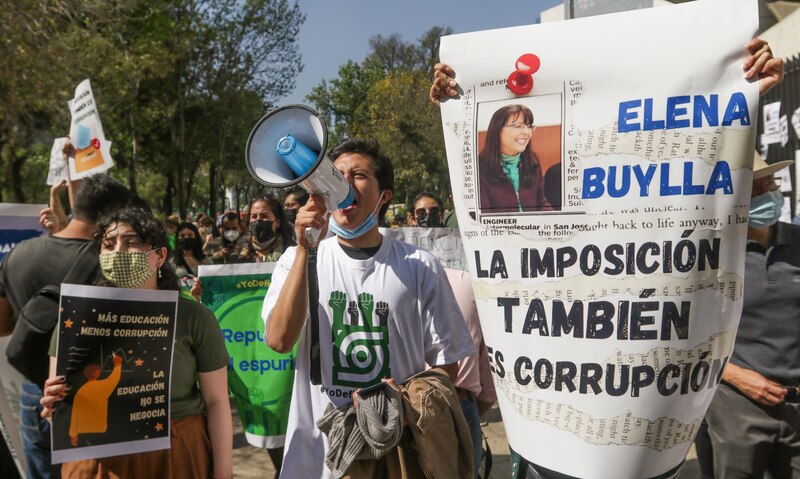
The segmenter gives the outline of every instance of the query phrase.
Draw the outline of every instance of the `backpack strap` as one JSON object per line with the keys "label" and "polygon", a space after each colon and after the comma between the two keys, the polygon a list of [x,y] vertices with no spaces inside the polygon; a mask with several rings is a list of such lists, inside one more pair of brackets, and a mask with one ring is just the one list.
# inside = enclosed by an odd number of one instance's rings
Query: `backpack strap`
{"label": "backpack strap", "polygon": [[308,263],[309,312],[310,316],[309,329],[310,327],[310,379],[312,385],[321,385],[321,361],[319,329],[319,323],[320,323],[318,310],[319,294],[319,285],[316,265],[317,259],[317,248],[311,248],[309,252]]}

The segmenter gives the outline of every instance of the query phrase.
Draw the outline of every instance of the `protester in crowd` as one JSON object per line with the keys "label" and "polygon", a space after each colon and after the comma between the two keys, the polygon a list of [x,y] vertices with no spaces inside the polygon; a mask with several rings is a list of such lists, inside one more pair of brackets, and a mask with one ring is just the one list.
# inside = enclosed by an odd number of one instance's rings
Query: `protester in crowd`
{"label": "protester in crowd", "polygon": [[301,188],[294,188],[289,191],[285,197],[283,205],[284,213],[290,225],[293,227],[295,222],[296,215],[299,208],[305,205],[309,198],[309,195],[307,191]]}
{"label": "protester in crowd", "polygon": [[229,212],[222,215],[220,226],[220,236],[209,238],[204,247],[204,252],[210,259],[212,263],[217,264],[235,263],[239,261],[239,256],[246,247],[249,240],[249,235],[244,235],[242,231],[242,225],[238,214],[234,212]]}
{"label": "protester in crowd", "polygon": [[[235,261],[241,263],[264,262],[276,262],[286,249],[294,244],[292,232],[279,201],[272,195],[263,195],[252,199],[248,206],[249,216],[248,228],[250,240]],[[284,449],[282,444],[280,447],[266,448],[271,461],[276,471],[275,477],[280,477]],[[199,297],[202,293],[202,286],[199,280],[194,284]]]}
{"label": "protester in crowd", "polygon": [[200,238],[202,239],[202,247],[204,252],[205,252],[210,240],[219,236],[219,232],[216,228],[214,219],[211,216],[205,215],[197,221],[196,225],[200,234]]}
{"label": "protester in crowd", "polygon": [[800,397],[798,387],[800,380],[800,324],[797,319],[800,308],[800,261],[800,226],[778,221],[785,201],[774,179],[773,173],[795,162],[783,161],[769,165],[756,153],[748,224],[743,295],[743,308],[733,352],[723,372],[722,379],[706,415],[713,452],[714,473],[718,477],[775,477],[800,477]]}
{"label": "protester in crowd", "polygon": [[427,192],[421,192],[414,198],[412,210],[414,214],[414,225],[420,227],[439,227],[443,226],[443,218],[441,202],[433,193]]}
{"label": "protester in crowd", "polygon": [[[125,206],[132,200],[128,189],[108,175],[100,174],[83,179],[72,203],[73,218],[65,228],[53,235],[30,239],[19,244],[0,262],[0,335],[5,336],[13,333],[18,313],[38,291],[49,285],[60,285],[73,267],[89,283],[96,276],[99,265],[92,238],[99,216]],[[40,418],[42,390],[41,386],[26,380],[21,383],[20,402],[20,419],[25,461],[31,477],[44,478],[59,478],[60,466],[50,464],[50,426],[48,422]]]}
{"label": "protester in crowd", "polygon": [[276,262],[287,248],[294,244],[291,228],[278,199],[271,195],[264,195],[252,199],[249,206],[249,219],[248,224],[249,240],[246,246],[241,252],[239,262]]}
{"label": "protester in crowd", "polygon": [[194,286],[196,282],[198,273],[198,269],[200,265],[207,264],[208,262],[202,250],[202,238],[196,226],[189,222],[185,222],[178,225],[177,230],[177,240],[176,249],[172,258],[174,269],[182,291],[191,293],[192,289],[195,288],[195,293],[200,293]]}
{"label": "protester in crowd", "polygon": [[[458,361],[475,351],[443,269],[432,255],[413,246],[382,236],[378,229],[378,215],[383,216],[393,195],[394,177],[390,160],[382,154],[375,140],[348,139],[329,153],[335,165],[350,183],[355,195],[354,205],[332,212],[332,221],[328,222],[324,199],[315,195],[299,210],[295,226],[299,246],[287,250],[278,263],[264,303],[265,339],[270,347],[279,352],[289,352],[300,340],[283,465],[283,477],[326,478],[329,473],[324,463],[328,446],[316,425],[329,403],[339,406],[352,405],[352,395],[359,388],[383,382],[400,383],[425,369],[425,362],[456,377]],[[319,242],[310,279],[308,266],[312,247],[303,233],[307,227],[318,228],[324,233],[328,227],[336,235]],[[318,294],[309,319],[309,284]],[[369,338],[353,351],[346,346],[355,338]],[[321,385],[311,384],[318,372]]]}
{"label": "protester in crowd", "polygon": [[[62,478],[111,477],[205,477],[232,478],[232,420],[227,387],[227,372],[228,358],[222,333],[215,317],[204,305],[180,296],[178,302],[171,383],[171,426],[170,449],[104,458],[67,462],[62,466]],[[113,213],[103,219],[96,236],[100,251],[99,260],[101,273],[96,285],[143,289],[178,290],[178,279],[167,263],[169,252],[167,238],[157,219],[149,212],[141,208],[126,208]],[[59,404],[68,388],[63,376],[55,376],[55,358],[51,362],[51,376],[45,384],[42,417],[48,417]],[[51,358],[56,354],[56,330],[50,349]]]}
{"label": "protester in crowd", "polygon": [[462,411],[465,417],[471,435],[475,462],[474,466],[476,479],[478,478],[478,471],[482,457],[482,434],[480,422],[480,418],[497,400],[488,354],[482,333],[470,276],[468,272],[458,270],[446,269],[446,273],[461,312],[476,348],[476,352],[458,362],[458,372],[455,384]]}

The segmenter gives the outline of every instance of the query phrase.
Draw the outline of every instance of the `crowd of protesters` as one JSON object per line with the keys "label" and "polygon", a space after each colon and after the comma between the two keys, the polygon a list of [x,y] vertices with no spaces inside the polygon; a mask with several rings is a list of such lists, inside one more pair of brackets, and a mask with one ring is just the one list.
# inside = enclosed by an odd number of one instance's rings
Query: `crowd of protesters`
{"label": "crowd of protesters", "polygon": [[[232,430],[227,384],[227,360],[222,333],[211,311],[198,302],[203,292],[197,269],[206,264],[277,262],[263,307],[265,342],[277,352],[286,352],[300,344],[285,447],[268,451],[277,470],[285,477],[339,477],[362,474],[377,477],[433,470],[436,477],[476,477],[481,456],[480,417],[496,400],[469,278],[464,272],[446,271],[432,254],[381,233],[394,192],[393,165],[374,140],[347,139],[329,154],[354,191],[354,204],[328,213],[323,198],[297,190],[283,192],[283,200],[269,193],[252,197],[243,212],[227,211],[215,218],[203,214],[181,219],[174,215],[158,220],[145,203],[105,173],[52,187],[50,206],[41,212],[40,222],[50,234],[23,242],[0,262],[0,334],[12,334],[19,311],[45,284],[60,284],[76,263],[86,272],[85,284],[138,289],[184,290],[177,312],[176,366],[172,384],[172,447],[167,450],[71,462],[59,467],[50,463],[48,416],[60,406],[70,386],[51,364],[51,375],[43,385],[26,380],[20,392],[25,461],[33,477],[232,477]],[[797,416],[797,407],[786,404],[787,390],[764,373],[760,391],[741,377],[745,368],[752,377],[761,364],[735,357],[724,375],[729,396],[751,408],[752,424],[763,422],[780,430]],[[749,443],[723,455],[721,448],[733,441],[770,443],[769,433],[751,438],[736,429],[725,431],[723,426],[746,424],[730,420],[733,406],[723,406],[716,414],[717,397],[708,420],[716,471],[761,455],[749,454]],[[420,192],[394,224],[430,228],[454,225],[455,218],[434,192]],[[793,246],[797,233],[771,216],[761,224],[751,224],[748,265],[764,262],[766,249]],[[752,56],[747,62],[768,88],[782,77],[782,62],[777,66],[763,41],[748,45]],[[456,94],[450,67],[439,65],[430,97],[437,102]],[[351,335],[371,338],[365,355],[375,354],[376,368],[364,371],[361,356],[350,356],[345,347]],[[752,189],[755,204],[774,193],[773,169],[762,165]],[[421,428],[426,412],[415,408],[419,396],[439,403],[424,405],[440,412],[433,428]],[[739,465],[749,478],[771,468],[768,459]],[[316,245],[308,243],[304,228],[317,228],[330,233]],[[800,470],[795,463],[800,454],[790,452],[777,473]],[[761,302],[771,299],[769,270],[759,282]],[[72,217],[67,217],[58,197],[67,187]],[[797,267],[793,252],[774,259]],[[778,445],[783,451],[800,443],[794,437]],[[776,328],[777,342],[786,338],[786,328]],[[405,448],[418,451],[413,460],[400,452]],[[749,282],[745,284],[745,311],[748,306]],[[370,427],[358,430],[353,425],[366,421]],[[358,441],[371,444],[351,451]],[[371,432],[382,436],[364,438]]]}

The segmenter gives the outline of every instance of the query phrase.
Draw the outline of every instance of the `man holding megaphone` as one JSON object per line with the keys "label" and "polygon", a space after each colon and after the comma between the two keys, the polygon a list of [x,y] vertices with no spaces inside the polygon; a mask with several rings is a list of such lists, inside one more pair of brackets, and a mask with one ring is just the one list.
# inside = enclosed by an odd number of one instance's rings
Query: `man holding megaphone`
{"label": "man holding megaphone", "polygon": [[[424,370],[425,363],[443,370],[455,379],[458,361],[472,353],[474,348],[442,266],[432,255],[413,246],[383,236],[378,229],[378,218],[384,214],[393,195],[394,177],[390,160],[381,153],[376,141],[350,139],[335,148],[330,155],[336,168],[348,182],[353,193],[353,204],[336,209],[329,216],[324,195],[316,194],[298,211],[295,224],[298,246],[287,250],[276,267],[263,309],[267,344],[276,351],[287,352],[300,340],[282,473],[283,477],[327,478],[330,472],[324,463],[328,446],[316,424],[330,403],[337,407],[351,405],[359,389],[384,382],[393,386]],[[318,278],[318,291],[309,294],[309,258],[314,251],[313,237],[306,234],[308,230],[331,231],[335,235],[321,241],[316,249],[316,268],[311,267],[311,284]],[[312,337],[318,332],[319,385],[313,385]],[[310,331],[309,303],[318,317],[318,331]]]}

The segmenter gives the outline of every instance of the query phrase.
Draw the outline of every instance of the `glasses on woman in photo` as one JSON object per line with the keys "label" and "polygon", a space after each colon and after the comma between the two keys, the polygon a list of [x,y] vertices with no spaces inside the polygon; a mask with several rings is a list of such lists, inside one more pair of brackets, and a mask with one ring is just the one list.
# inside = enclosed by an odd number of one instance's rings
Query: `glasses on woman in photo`
{"label": "glasses on woman in photo", "polygon": [[504,128],[512,128],[518,130],[528,129],[529,130],[534,130],[536,125],[520,122],[516,122],[510,124],[504,125]]}

